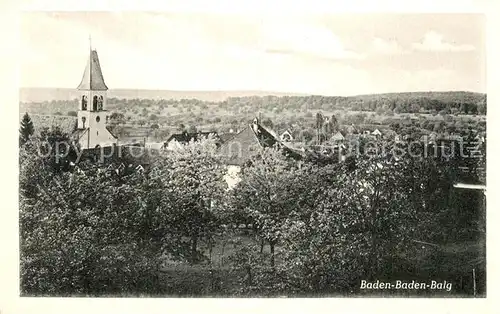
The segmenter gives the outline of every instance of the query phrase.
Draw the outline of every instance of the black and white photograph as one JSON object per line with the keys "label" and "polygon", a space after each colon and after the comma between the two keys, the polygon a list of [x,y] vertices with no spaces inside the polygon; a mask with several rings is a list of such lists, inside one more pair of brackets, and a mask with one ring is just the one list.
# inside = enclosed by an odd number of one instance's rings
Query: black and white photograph
{"label": "black and white photograph", "polygon": [[19,188],[19,297],[142,298],[487,298],[486,205],[487,98],[486,15],[479,13],[300,13],[288,14],[249,12],[234,13],[162,11],[27,11],[20,14],[18,150]]}

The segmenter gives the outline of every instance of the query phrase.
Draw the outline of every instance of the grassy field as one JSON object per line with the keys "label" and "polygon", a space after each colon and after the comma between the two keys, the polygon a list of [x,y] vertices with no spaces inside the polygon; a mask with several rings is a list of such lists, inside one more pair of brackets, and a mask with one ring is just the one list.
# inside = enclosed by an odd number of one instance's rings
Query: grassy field
{"label": "grassy field", "polygon": [[[472,241],[439,245],[429,245],[416,243],[408,248],[407,254],[395,258],[385,275],[377,277],[380,281],[394,282],[398,280],[405,282],[423,282],[430,283],[432,279],[437,282],[446,282],[452,284],[452,291],[440,290],[400,290],[384,291],[355,289],[348,294],[352,296],[386,296],[390,295],[404,297],[471,297],[474,292],[474,274],[476,282],[476,296],[483,298],[486,294],[486,280],[484,252],[485,248],[484,239],[479,241]],[[222,237],[219,237],[210,252],[206,243],[201,245],[200,249],[209,259],[202,264],[194,265],[166,260],[159,274],[161,294],[170,296],[193,297],[215,297],[222,296],[243,297],[247,296],[270,297],[280,295],[245,291],[244,279],[246,274],[241,270],[235,269],[229,258],[242,247],[248,245],[259,246],[260,242],[247,234],[239,232]],[[296,295],[294,296],[313,297],[347,296],[343,294],[307,295]],[[276,248],[277,263],[279,263],[280,248]],[[270,253],[267,244],[264,248],[264,254]]]}

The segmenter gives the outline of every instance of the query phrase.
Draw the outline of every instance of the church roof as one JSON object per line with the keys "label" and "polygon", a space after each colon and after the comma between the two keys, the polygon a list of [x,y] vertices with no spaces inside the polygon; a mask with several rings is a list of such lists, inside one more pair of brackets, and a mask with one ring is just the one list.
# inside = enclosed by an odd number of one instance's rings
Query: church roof
{"label": "church roof", "polygon": [[81,137],[82,137],[88,132],[88,128],[84,128],[86,129],[76,129],[71,135],[71,136],[75,141],[79,141]]}
{"label": "church roof", "polygon": [[89,58],[80,84],[77,89],[80,90],[109,90],[105,83],[101,69],[98,56],[96,50],[91,50]]}

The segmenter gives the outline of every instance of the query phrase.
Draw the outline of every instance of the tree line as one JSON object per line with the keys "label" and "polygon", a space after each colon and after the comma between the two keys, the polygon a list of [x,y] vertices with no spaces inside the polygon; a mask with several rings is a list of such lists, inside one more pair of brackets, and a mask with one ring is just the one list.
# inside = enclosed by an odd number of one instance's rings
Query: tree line
{"label": "tree line", "polygon": [[[486,114],[487,94],[467,92],[415,92],[408,93],[376,94],[344,97],[334,96],[261,96],[231,97],[223,101],[216,102],[212,101],[204,101],[196,99],[182,99],[178,100],[170,99],[121,99],[112,97],[108,98],[108,109],[115,109],[119,110],[129,108],[134,109],[153,107],[157,107],[162,110],[168,107],[181,108],[197,108],[203,111],[217,109],[233,111],[239,108],[247,107],[254,111],[258,109],[279,112],[289,110],[322,110],[329,111],[341,109],[360,111],[372,111],[402,113],[437,113],[441,112],[447,114],[477,114],[482,115]],[[78,107],[78,99],[70,101],[47,101],[39,103],[20,103],[20,110],[38,113],[52,114],[56,112],[63,114],[73,111]]]}

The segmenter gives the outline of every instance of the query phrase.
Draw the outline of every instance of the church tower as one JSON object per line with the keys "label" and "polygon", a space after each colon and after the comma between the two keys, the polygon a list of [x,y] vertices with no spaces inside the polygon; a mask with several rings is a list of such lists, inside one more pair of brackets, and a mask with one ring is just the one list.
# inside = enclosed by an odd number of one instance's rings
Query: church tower
{"label": "church tower", "polygon": [[117,138],[107,129],[106,125],[108,118],[108,112],[106,111],[107,103],[107,92],[108,88],[105,83],[101,69],[97,52],[91,48],[86,67],[80,84],[77,89],[80,93],[79,100],[78,120],[77,125],[78,141],[82,149],[86,149],[98,147],[110,146],[117,143]]}

